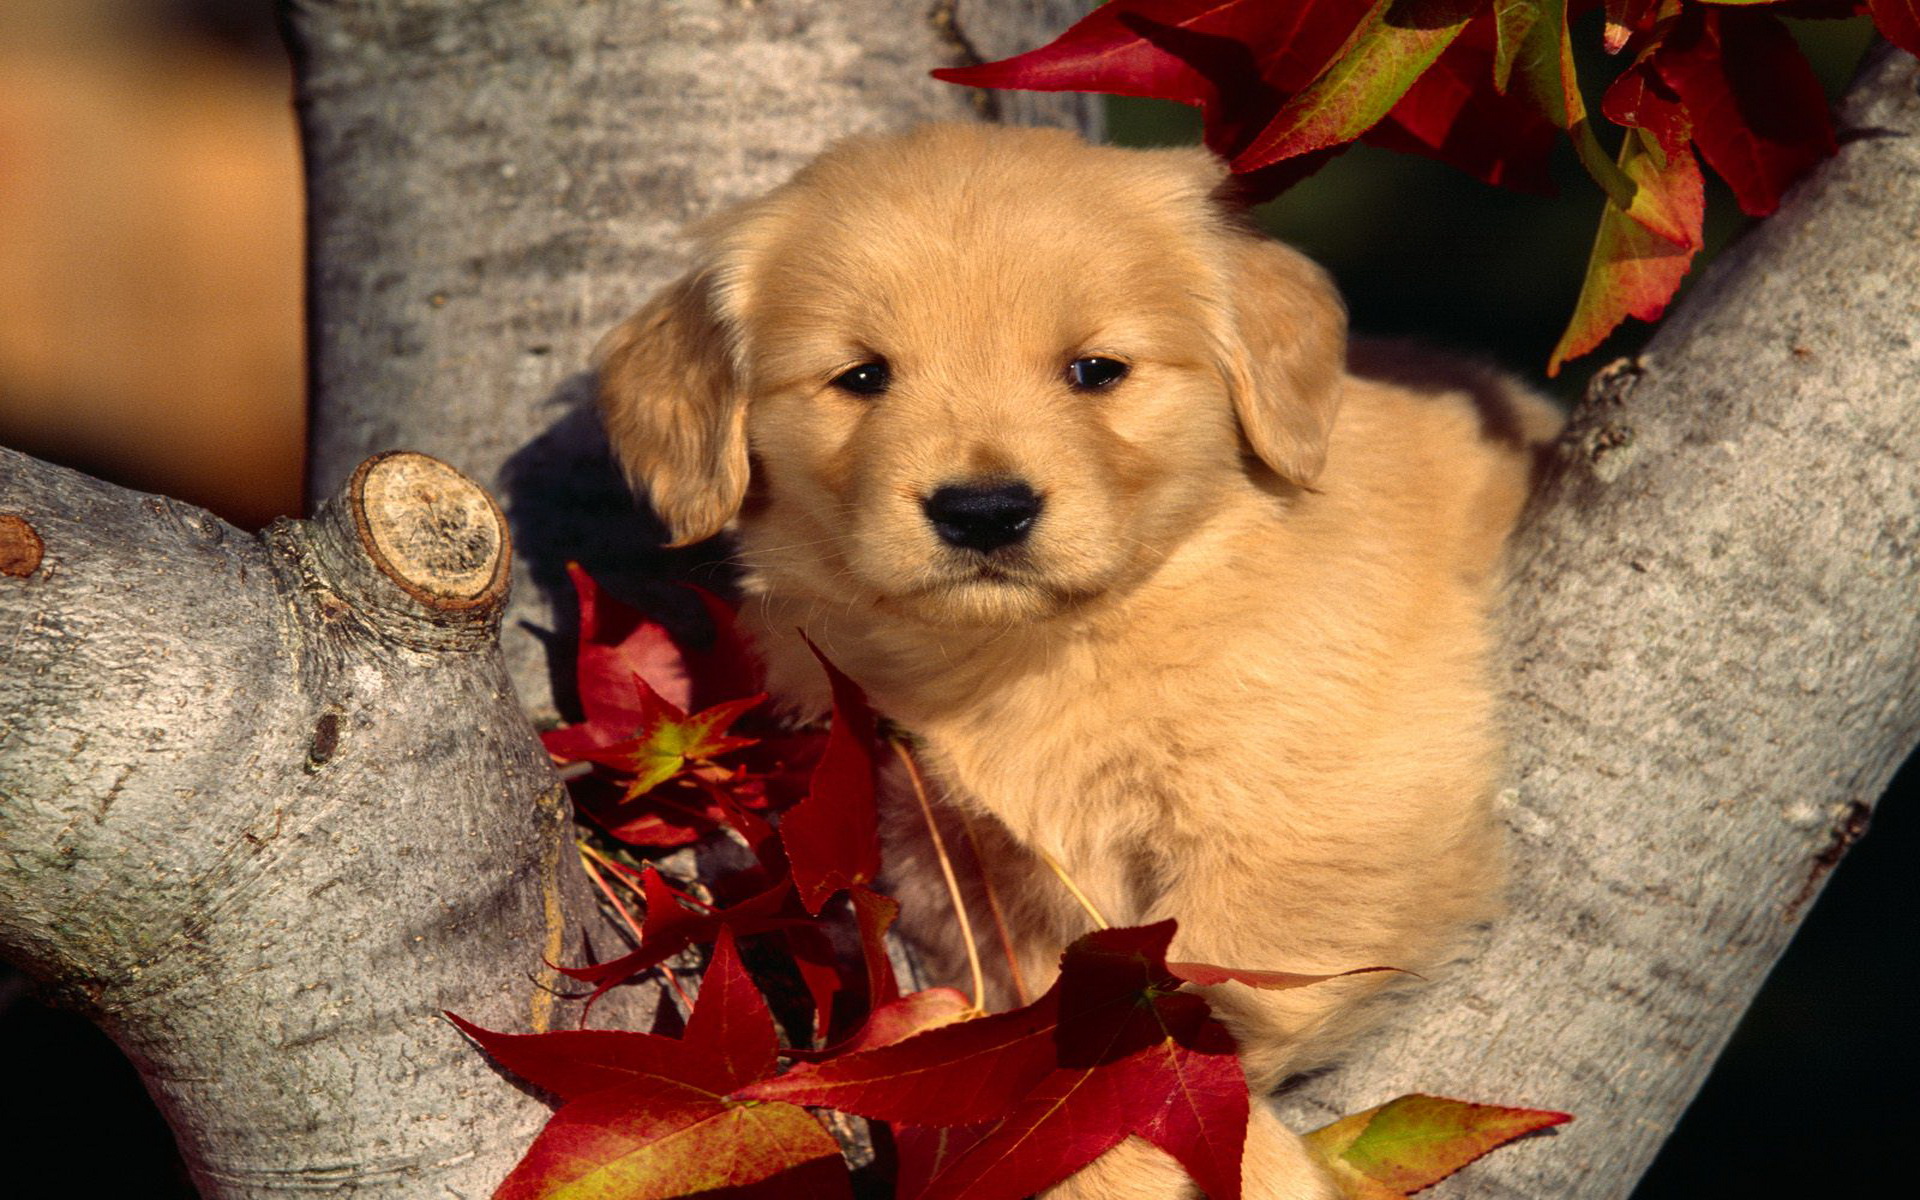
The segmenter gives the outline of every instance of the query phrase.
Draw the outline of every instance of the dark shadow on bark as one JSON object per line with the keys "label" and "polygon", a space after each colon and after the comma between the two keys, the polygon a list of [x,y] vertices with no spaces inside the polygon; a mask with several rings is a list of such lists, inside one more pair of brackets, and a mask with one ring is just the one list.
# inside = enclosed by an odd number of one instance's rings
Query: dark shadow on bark
{"label": "dark shadow on bark", "polygon": [[573,651],[578,642],[577,608],[566,565],[576,561],[613,595],[662,622],[679,638],[697,647],[710,643],[714,632],[699,600],[682,585],[691,582],[730,597],[734,591],[733,573],[724,563],[726,546],[717,540],[682,549],[664,549],[665,529],[643,499],[634,495],[615,463],[594,405],[596,373],[585,369],[568,377],[545,402],[551,421],[541,433],[508,459],[501,472],[501,502],[512,532],[515,554],[556,615],[554,629],[525,626],[547,648],[550,681],[557,708],[570,716],[579,714]]}

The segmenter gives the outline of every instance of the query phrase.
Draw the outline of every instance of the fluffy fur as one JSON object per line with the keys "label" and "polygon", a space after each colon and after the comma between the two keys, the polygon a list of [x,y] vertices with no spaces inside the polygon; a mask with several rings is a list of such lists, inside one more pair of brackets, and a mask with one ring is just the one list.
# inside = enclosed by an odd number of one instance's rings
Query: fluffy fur
{"label": "fluffy fur", "polygon": [[[1060,132],[953,126],[842,142],[772,194],[699,229],[697,267],[609,337],[603,362],[603,411],[620,456],[682,544],[736,525],[753,627],[779,698],[801,716],[825,710],[825,683],[794,632],[801,628],[914,735],[965,876],[996,1003],[1011,1004],[1048,986],[1061,948],[1091,923],[1035,851],[1051,853],[1115,924],[1178,917],[1175,958],[1328,973],[1381,964],[1428,971],[1495,907],[1502,858],[1489,806],[1499,762],[1487,623],[1503,540],[1524,499],[1534,450],[1559,424],[1552,410],[1489,372],[1394,350],[1348,363],[1343,305],[1320,269],[1257,233],[1219,199],[1224,173],[1203,151],[1096,148]],[[1282,994],[1223,984],[1207,997],[1238,1038],[1256,1094],[1337,1048],[1384,977],[1373,974]],[[964,981],[964,949],[912,800],[889,809],[888,856],[905,928],[947,983]],[[948,545],[936,535],[922,501],[940,486],[1025,481],[1044,501],[1026,541],[988,556]],[[1173,1160],[1134,1139],[1056,1190],[1092,1200],[1190,1195]],[[1248,1197],[1296,1200],[1331,1195],[1295,1139],[1258,1104],[1247,1158]],[[1099,391],[1069,387],[1067,364],[1091,355],[1128,363],[1130,374]],[[853,395],[830,382],[852,365],[886,361],[893,381],[881,395]],[[990,884],[1018,947],[1009,966],[984,900]]]}

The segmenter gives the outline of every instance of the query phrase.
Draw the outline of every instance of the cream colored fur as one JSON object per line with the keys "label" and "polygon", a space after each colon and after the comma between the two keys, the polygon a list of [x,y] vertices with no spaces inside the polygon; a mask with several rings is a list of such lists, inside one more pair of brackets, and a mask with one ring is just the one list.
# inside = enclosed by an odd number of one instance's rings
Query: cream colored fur
{"label": "cream colored fur", "polygon": [[[1429,972],[1496,908],[1502,857],[1489,806],[1500,758],[1489,675],[1489,616],[1503,540],[1525,497],[1534,448],[1558,428],[1553,411],[1490,372],[1387,348],[1348,368],[1342,304],[1317,266],[1251,229],[1217,198],[1223,169],[1203,152],[1095,148],[1059,132],[952,126],[843,142],[768,197],[721,216],[699,232],[699,266],[610,337],[603,364],[605,416],[620,455],[681,543],[709,536],[736,519],[753,627],[778,697],[797,715],[824,711],[826,684],[795,633],[800,628],[914,735],[963,874],[996,1005],[1039,994],[1089,918],[1034,853],[1050,852],[1115,924],[1177,917],[1176,959],[1324,973],[1382,964]],[[1257,1095],[1340,1045],[1386,976],[1367,975],[1285,993],[1219,985],[1207,997],[1235,1034]],[[891,887],[904,902],[903,926],[944,982],[965,984],[964,950],[924,830],[895,770],[886,817]],[[992,570],[936,538],[920,503],[936,486],[985,478],[1026,480],[1045,500],[1028,541]],[[1257,1104],[1246,1169],[1249,1198],[1306,1200],[1331,1194],[1295,1138]],[[1096,1200],[1190,1195],[1172,1159],[1130,1140],[1053,1193]],[[1090,354],[1128,362],[1130,375],[1097,393],[1069,388],[1066,364]],[[883,396],[852,395],[829,382],[854,364],[885,359],[894,379]],[[1017,975],[992,932],[990,886],[1017,943]]]}

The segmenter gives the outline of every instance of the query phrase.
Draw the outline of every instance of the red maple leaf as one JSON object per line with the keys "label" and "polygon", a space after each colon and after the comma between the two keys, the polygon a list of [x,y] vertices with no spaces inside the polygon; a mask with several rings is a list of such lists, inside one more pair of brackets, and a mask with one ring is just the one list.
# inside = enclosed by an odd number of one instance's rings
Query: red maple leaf
{"label": "red maple leaf", "polygon": [[[662,625],[608,596],[576,563],[569,567],[578,594],[581,641],[576,661],[579,693],[586,720],[541,734],[546,749],[559,761],[593,763],[595,771],[570,782],[576,806],[617,839],[634,845],[672,847],[689,844],[727,822],[726,804],[745,809],[785,808],[803,793],[805,779],[826,740],[821,735],[773,730],[762,717],[759,668],[736,630],[732,609],[717,597],[694,588],[716,632],[709,649],[686,649]],[[759,723],[752,737],[729,737],[729,730],[741,720]],[[688,715],[696,700],[707,706]]]}
{"label": "red maple leaf", "polygon": [[[677,765],[665,767],[671,760],[706,757],[753,743],[749,740],[715,738],[743,714],[763,700],[758,671],[736,634],[730,606],[704,592],[698,593],[717,629],[714,647],[695,661],[663,626],[607,595],[577,563],[567,567],[576,590],[580,639],[576,656],[576,679],[586,720],[541,734],[548,751],[561,761],[591,761],[625,769],[647,782],[640,792],[677,773]],[[697,687],[703,694],[722,689],[724,698],[689,718]]]}
{"label": "red maple leaf", "polygon": [[859,686],[834,667],[809,641],[808,645],[830,678],[833,701],[828,741],[813,771],[807,797],[785,814],[780,831],[800,896],[809,913],[816,913],[835,892],[877,879],[880,865],[880,847],[875,799],[875,768],[876,720]]}
{"label": "red maple leaf", "polygon": [[1886,39],[1910,54],[1920,57],[1920,0],[1867,0],[1867,7],[1871,13],[1877,29]]}
{"label": "red maple leaf", "polygon": [[611,772],[599,772],[570,782],[575,804],[616,839],[640,846],[683,846],[723,826],[735,829],[758,857],[779,856],[772,828],[757,813],[787,809],[805,795],[811,771],[828,741],[822,732],[762,734],[739,753],[739,763],[698,763],[633,803],[624,800],[625,789]]}
{"label": "red maple leaf", "polygon": [[[638,947],[616,959],[580,967],[555,966],[565,976],[594,986],[587,996],[582,1022],[601,995],[697,944],[709,943],[727,929],[740,936],[779,931],[785,936],[796,967],[815,1007],[815,1034],[824,1040],[863,1016],[870,1009],[894,1001],[899,992],[883,940],[897,913],[897,902],[863,885],[853,885],[850,897],[854,928],[862,953],[859,962],[848,961],[824,919],[803,910],[795,896],[792,878],[765,822],[721,798],[715,807],[761,857],[760,869],[736,873],[717,886],[731,885],[737,894],[742,884],[755,889],[726,906],[706,905],[671,887],[652,866],[637,874],[645,906]],[[856,1006],[836,1005],[843,995],[861,1002]]]}
{"label": "red maple leaf", "polygon": [[893,1044],[918,1033],[981,1015],[969,999],[953,988],[938,987],[900,996],[870,1010],[857,1030],[849,1037],[835,1045],[815,1049],[793,1047],[783,1048],[782,1055],[797,1062],[823,1062],[850,1054]]}
{"label": "red maple leaf", "polygon": [[[1629,315],[1652,320],[1661,315],[1699,250],[1703,196],[1694,148],[1729,183],[1748,214],[1771,213],[1790,184],[1835,149],[1824,92],[1777,16],[1745,7],[1680,0],[1605,0],[1604,48],[1611,54],[1635,47],[1638,60],[1608,93],[1613,97],[1635,72],[1648,74],[1676,97],[1689,134],[1672,150],[1650,125],[1631,125],[1617,159],[1604,148],[1585,106],[1568,32],[1569,10],[1590,7],[1588,0],[1110,0],[1045,46],[1001,61],[934,72],[936,78],[972,86],[1154,97],[1201,108],[1207,145],[1230,163],[1248,200],[1268,199],[1358,140],[1442,160],[1490,183],[1549,193],[1548,159],[1560,131],[1568,136],[1582,165],[1609,196],[1575,312],[1547,368],[1590,350]],[[1802,17],[1844,16],[1865,7],[1888,40],[1920,55],[1920,0],[1791,0],[1778,10]]]}
{"label": "red maple leaf", "polygon": [[869,1008],[877,1008],[900,998],[898,982],[886,949],[885,935],[899,914],[898,901],[864,886],[855,886],[851,892],[851,901],[860,938]]}
{"label": "red maple leaf", "polygon": [[585,747],[568,754],[548,748],[556,757],[595,763],[609,768],[625,781],[624,799],[631,800],[680,775],[694,763],[709,763],[717,756],[756,744],[757,739],[729,736],[726,732],[741,716],[767,699],[764,693],[723,703],[690,715],[660,696],[637,675],[631,682],[641,699],[635,711],[636,721],[626,737],[610,743]]}
{"label": "red maple leaf", "polygon": [[1223,1200],[1239,1195],[1239,1164],[1249,1106],[1247,1088],[1231,1038],[1198,995],[1183,991],[1164,961],[1175,926],[1169,921],[1146,927],[1102,930],[1079,940],[1065,952],[1060,979],[1043,997],[1024,1008],[932,1029],[887,1045],[796,1068],[785,1076],[749,1085],[736,1095],[828,1106],[909,1125],[947,1127],[995,1122],[975,1144],[948,1158],[923,1195],[1016,1199],[1056,1183],[1130,1135],[1141,1136],[1175,1157],[1210,1196]]}
{"label": "red maple leaf", "polygon": [[654,867],[643,871],[642,884],[646,905],[639,946],[629,953],[606,962],[580,967],[554,967],[569,978],[594,985],[582,1010],[582,1024],[599,996],[691,947],[729,935],[742,936],[765,932],[803,921],[804,917],[792,903],[791,881],[783,877],[762,891],[727,907],[704,906],[669,886]]}
{"label": "red maple leaf", "polygon": [[600,770],[572,782],[576,807],[618,840],[634,845],[673,846],[691,843],[726,821],[725,805],[764,807],[769,801],[768,781],[785,769],[777,757],[767,757],[773,773],[752,770],[742,764],[718,764],[716,758],[759,745],[759,739],[727,735],[734,723],[765,700],[765,694],[724,702],[690,716],[657,694],[637,675],[631,685],[642,700],[631,715],[639,722],[624,739],[596,745],[586,724],[547,734],[546,744],[556,760],[592,763]]}
{"label": "red maple leaf", "polygon": [[[833,1141],[799,1103],[826,1104],[895,1121],[902,1195],[1012,1199],[1054,1184],[1131,1134],[1166,1149],[1216,1198],[1236,1196],[1249,1099],[1230,1037],[1189,984],[1292,988],[1332,977],[1165,962],[1174,924],[1101,931],[1071,946],[1054,989],[1026,1008],[983,1018],[960,993],[939,988],[900,997],[883,940],[898,906],[866,885],[880,869],[874,794],[875,719],[856,686],[822,657],[835,694],[830,735],[735,738],[727,733],[762,697],[721,699],[689,717],[681,697],[711,695],[659,627],[615,606],[576,570],[588,638],[589,719],[558,739],[577,757],[616,778],[586,780],[610,790],[589,809],[628,834],[648,823],[658,838],[724,824],[752,849],[757,865],[714,884],[734,904],[704,904],[670,886],[655,868],[637,870],[594,856],[646,901],[636,950],[610,962],[561,970],[594,987],[587,1000],[697,943],[718,942],[684,1036],[578,1030],[536,1035],[502,1035],[450,1018],[506,1067],[563,1103],[496,1196],[498,1200],[551,1200],[585,1194],[656,1200],[697,1191],[738,1200],[845,1200],[850,1184]],[[1357,1136],[1340,1141],[1340,1168],[1372,1188],[1462,1153],[1482,1153],[1496,1122],[1388,1107]],[[784,933],[814,1004],[819,1038],[857,1031],[829,1050],[779,1049],[769,1010],[740,965],[735,939],[754,933]],[[806,797],[776,829],[755,812],[813,756]],[[776,770],[717,764],[716,757],[773,748]],[[1465,1130],[1422,1160],[1396,1158],[1434,1131]],[[722,650],[712,661],[737,685],[744,655]],[[616,665],[628,670],[626,702],[605,691]],[[785,1077],[772,1078],[780,1054],[801,1064]],[[827,918],[853,924],[847,936],[829,935]],[[827,901],[844,889],[849,903],[822,916]],[[731,616],[720,611],[714,625],[730,638]],[[860,959],[836,951],[858,940]]]}
{"label": "red maple leaf", "polygon": [[[693,844],[709,834],[725,820],[714,793],[698,779],[680,778],[652,789],[639,803],[626,801],[624,783],[610,774],[595,773],[568,781],[575,809],[617,840],[637,847],[668,848]],[[735,786],[745,789],[749,784],[743,779]]]}
{"label": "red maple leaf", "polygon": [[[875,718],[857,687],[820,655],[835,697],[828,734],[768,739],[782,754],[767,775],[714,765],[715,756],[755,746],[757,740],[726,736],[730,724],[765,699],[763,695],[725,702],[690,717],[637,677],[630,684],[640,702],[620,715],[639,724],[630,737],[611,743],[592,743],[607,727],[590,722],[561,732],[589,743],[572,754],[610,772],[623,788],[617,796],[593,778],[573,790],[580,808],[617,838],[650,844],[685,844],[707,827],[732,826],[761,863],[752,893],[735,905],[697,910],[650,869],[641,878],[647,913],[637,948],[609,962],[556,969],[592,986],[587,1009],[609,990],[728,927],[739,935],[784,930],[800,977],[814,1003],[818,1037],[833,1036],[837,1000],[845,993],[862,998],[864,1005],[841,1014],[850,1023],[867,1007],[894,999],[898,990],[881,940],[898,907],[866,886],[878,875],[880,851],[874,793]],[[749,805],[766,806],[768,786],[792,773],[787,761],[818,748],[804,799],[783,819],[776,844],[771,826],[748,811]],[[850,972],[825,928],[808,922],[835,893],[848,889],[865,962],[864,972]]]}
{"label": "red maple leaf", "polygon": [[925,1194],[935,1178],[954,1164],[992,1130],[993,1122],[967,1126],[939,1128],[897,1124],[891,1126],[898,1162],[895,1195],[904,1198],[916,1198]]}
{"label": "red maple leaf", "polygon": [[1381,122],[1361,139],[1386,149],[1425,156],[1445,162],[1488,184],[1548,196],[1556,192],[1548,167],[1560,131],[1523,92],[1500,87],[1496,74],[1497,31],[1492,15],[1476,18],[1410,87]]}
{"label": "red maple leaf", "polygon": [[[934,988],[912,993],[874,1009],[854,1037],[837,1046],[822,1051],[785,1051],[786,1056],[802,1061],[819,1061],[891,1045],[913,1035],[981,1016],[967,997],[952,988]],[[993,1129],[993,1121],[968,1126],[937,1128],[895,1123],[890,1127],[898,1161],[894,1194],[903,1198],[921,1195],[932,1178]]]}
{"label": "red maple leaf", "polygon": [[1079,91],[1162,98],[1202,109],[1206,144],[1225,159],[1236,159],[1268,126],[1291,98],[1318,78],[1373,6],[1365,0],[1113,0],[1092,12],[1046,46],[999,62],[934,71],[935,78],[970,86],[1048,91]]}
{"label": "red maple leaf", "polygon": [[900,990],[883,939],[900,910],[897,901],[858,883],[848,891],[854,927],[861,953],[856,961],[843,951],[844,939],[837,939],[823,916],[812,921],[795,921],[783,927],[793,959],[815,1008],[814,1036],[824,1044],[844,1035],[858,1021],[865,1019],[874,1009],[898,1000]]}
{"label": "red maple leaf", "polygon": [[1715,6],[1688,6],[1652,53],[1652,66],[1684,105],[1699,154],[1730,185],[1743,211],[1756,217],[1774,212],[1786,188],[1814,165],[1835,152],[1836,142],[1823,88],[1785,26],[1770,13]]}
{"label": "red maple leaf", "polygon": [[577,593],[579,637],[576,654],[576,677],[580,698],[595,745],[615,740],[635,724],[637,702],[631,690],[631,678],[637,674],[665,701],[684,710],[762,691],[761,668],[738,634],[731,605],[701,589],[693,588],[715,630],[712,644],[705,650],[691,649],[678,642],[664,626],[609,595],[575,562],[566,568]]}
{"label": "red maple leaf", "polygon": [[777,1042],[771,1013],[742,967],[731,934],[722,933],[682,1038],[642,1033],[580,1030],[526,1035],[499,1034],[447,1015],[505,1068],[564,1102],[495,1195],[495,1200],[529,1200],[572,1195],[617,1195],[626,1200],[662,1200],[696,1191],[780,1182],[768,1195],[843,1197],[851,1194],[837,1145],[813,1117],[795,1105],[734,1100],[727,1094],[766,1076],[775,1069]]}

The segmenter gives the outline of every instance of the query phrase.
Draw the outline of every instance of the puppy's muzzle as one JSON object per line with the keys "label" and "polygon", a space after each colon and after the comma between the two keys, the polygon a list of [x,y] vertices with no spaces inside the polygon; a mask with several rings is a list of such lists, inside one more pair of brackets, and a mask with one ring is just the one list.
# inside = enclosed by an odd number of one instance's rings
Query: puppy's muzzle
{"label": "puppy's muzzle", "polygon": [[938,537],[948,545],[985,554],[1026,540],[1042,507],[1042,499],[1025,482],[995,483],[948,485],[936,490],[922,501],[923,508]]}

